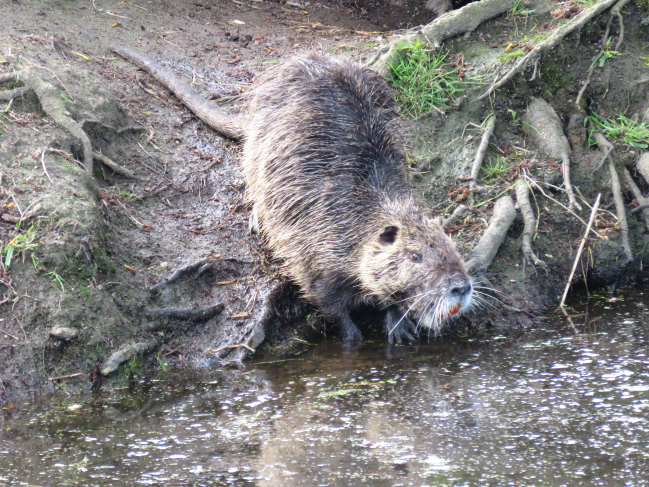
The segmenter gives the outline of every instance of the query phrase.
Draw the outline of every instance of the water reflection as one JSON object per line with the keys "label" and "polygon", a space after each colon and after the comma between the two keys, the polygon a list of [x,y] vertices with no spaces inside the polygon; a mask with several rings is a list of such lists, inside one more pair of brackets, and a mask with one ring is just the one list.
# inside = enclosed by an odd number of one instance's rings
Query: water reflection
{"label": "water reflection", "polygon": [[164,372],[159,378],[143,382],[136,392],[116,391],[102,395],[17,406],[0,418],[0,483],[26,482],[37,485],[253,485],[257,486],[538,485],[645,485],[649,483],[649,361],[646,347],[647,313],[634,303],[638,296],[603,312],[599,325],[577,335],[548,323],[518,339],[493,336],[397,348],[369,344],[356,351],[327,343],[293,360],[251,365],[248,372]]}

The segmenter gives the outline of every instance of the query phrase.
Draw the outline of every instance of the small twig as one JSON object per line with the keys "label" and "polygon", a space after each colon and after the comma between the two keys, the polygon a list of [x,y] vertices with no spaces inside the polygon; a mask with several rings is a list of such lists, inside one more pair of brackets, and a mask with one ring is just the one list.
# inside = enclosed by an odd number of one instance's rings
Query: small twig
{"label": "small twig", "polygon": [[590,218],[583,238],[578,249],[572,269],[567,282],[563,295],[558,308],[562,308],[565,302],[571,283],[573,277],[579,261],[582,252],[596,215],[598,207],[600,202],[601,194],[598,194],[595,203],[591,212]]}
{"label": "small twig", "polygon": [[128,178],[143,181],[146,179],[140,177],[136,175],[128,169],[120,166],[116,163],[107,157],[102,154],[93,151],[93,157],[100,162],[115,172],[124,176]]}
{"label": "small twig", "polygon": [[50,377],[49,380],[52,381],[60,380],[65,379],[71,378],[78,377],[83,375],[83,373],[74,373],[76,374],[72,374],[55,377]]}
{"label": "small twig", "polygon": [[469,183],[469,187],[471,191],[475,191],[477,188],[477,179],[489,142],[489,140],[493,133],[496,119],[495,115],[491,115],[486,122],[485,126],[485,130],[482,136],[481,142],[476,153],[472,166],[470,176],[472,179]]}
{"label": "small twig", "polygon": [[43,169],[44,172],[51,184],[53,182],[50,176],[49,175],[45,164],[44,157],[46,150],[43,150],[42,153],[41,157],[41,161]]}
{"label": "small twig", "polygon": [[18,341],[20,341],[20,339],[3,329],[0,328],[0,332],[2,332]]}
{"label": "small twig", "polygon": [[246,344],[238,344],[234,345],[229,345],[223,346],[215,350],[210,350],[211,354],[216,354],[221,351],[225,349],[241,348],[245,348],[250,351],[254,353],[255,349],[252,348]]}
{"label": "small twig", "polygon": [[[585,225],[587,224],[582,218],[560,202],[554,198],[553,198],[543,191],[543,190],[540,186],[534,179],[527,175],[525,175],[526,179],[532,184],[548,199],[560,206],[576,218],[583,224]],[[602,235],[594,229],[592,230],[600,239],[609,240]]]}

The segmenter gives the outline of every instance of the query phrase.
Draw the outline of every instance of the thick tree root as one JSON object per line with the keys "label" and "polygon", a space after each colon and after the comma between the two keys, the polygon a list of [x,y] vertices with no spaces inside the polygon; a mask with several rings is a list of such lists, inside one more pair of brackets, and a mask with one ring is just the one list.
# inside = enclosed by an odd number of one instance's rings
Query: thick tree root
{"label": "thick tree root", "polygon": [[184,277],[197,271],[199,276],[201,274],[211,267],[212,263],[221,257],[220,253],[200,260],[178,269],[174,271],[170,277],[156,284],[149,288],[150,291],[154,291],[173,283]]}
{"label": "thick tree root", "polygon": [[493,114],[487,119],[485,127],[485,131],[482,136],[481,142],[473,162],[470,177],[472,178],[469,183],[469,190],[474,191],[478,188],[477,183],[478,175],[484,159],[485,153],[489,143],[489,139],[493,134],[496,118]]}
{"label": "thick tree root", "polygon": [[623,171],[624,171],[625,180],[634,197],[640,206],[631,211],[632,215],[641,211],[643,218],[645,222],[645,226],[649,231],[649,199],[645,198],[633,179],[628,169],[624,167]]}
{"label": "thick tree root", "polygon": [[107,157],[102,154],[93,151],[93,157],[100,162],[115,172],[124,176],[128,178],[133,179],[140,181],[145,181],[146,179],[138,176],[133,173],[128,169],[122,167]]}
{"label": "thick tree root", "polygon": [[581,211],[581,206],[577,203],[570,179],[570,163],[569,156],[570,148],[569,143],[563,131],[563,126],[558,116],[552,107],[544,100],[535,97],[530,103],[526,116],[526,120],[531,128],[529,135],[536,145],[553,157],[562,160],[562,167],[564,184],[569,202],[569,210],[573,212],[575,208]]}
{"label": "thick tree root", "polygon": [[158,65],[149,59],[124,47],[112,45],[111,50],[150,74],[159,82],[171,91],[195,114],[206,124],[223,136],[237,141],[243,139],[243,120],[239,117],[233,116],[226,113],[214,104],[207,101],[191,87],[180,80],[168,70]]}
{"label": "thick tree root", "polygon": [[532,243],[536,227],[536,219],[531,205],[529,199],[529,189],[526,180],[519,180],[516,184],[516,191],[517,199],[524,221],[524,228],[522,236],[522,248],[526,262],[534,266],[539,266],[547,270],[546,263],[538,257],[532,248]]}
{"label": "thick tree root", "polygon": [[643,177],[648,184],[649,182],[649,152],[644,152],[636,163],[636,167],[638,171]]}
{"label": "thick tree root", "polygon": [[[93,157],[92,146],[89,138],[82,128],[82,125],[72,119],[66,109],[64,101],[59,92],[55,87],[41,79],[34,71],[29,68],[24,68],[22,70],[0,76],[0,82],[13,81],[21,81],[25,86],[12,90],[8,90],[0,93],[0,98],[5,100],[20,96],[32,89],[37,96],[45,113],[54,120],[55,123],[66,130],[74,137],[80,141],[82,145],[84,154],[84,165],[87,172],[92,175],[93,165]],[[7,56],[8,59],[13,56]]]}
{"label": "thick tree root", "polygon": [[516,212],[513,201],[510,196],[506,195],[497,200],[494,207],[494,213],[485,232],[470,253],[469,258],[465,263],[465,268],[468,273],[473,273],[488,268],[505,238],[507,232],[511,226],[516,216]]}
{"label": "thick tree root", "polygon": [[400,44],[418,41],[432,45],[435,48],[439,47],[445,40],[454,36],[471,32],[477,28],[481,23],[504,13],[514,7],[516,0],[483,0],[478,2],[471,3],[438,18],[415,33],[398,37],[382,48],[369,62],[368,66],[387,78],[390,74],[390,63],[394,63],[398,55]]}
{"label": "thick tree root", "polygon": [[620,225],[622,243],[628,263],[634,259],[629,240],[629,232],[628,225],[622,192],[618,174],[615,165],[612,160],[609,159],[608,165],[611,178],[611,188],[613,193],[617,216]]}
{"label": "thick tree root", "polygon": [[139,354],[145,354],[150,352],[155,349],[159,344],[153,340],[151,341],[127,344],[121,347],[108,358],[104,363],[101,370],[101,374],[105,376],[117,370],[120,365]]}
{"label": "thick tree root", "polygon": [[145,310],[145,316],[149,318],[161,318],[179,320],[198,322],[206,321],[221,313],[225,307],[223,302],[203,308],[197,309],[171,308],[158,308]]}
{"label": "thick tree root", "polygon": [[[578,15],[574,17],[553,31],[549,37],[535,46],[526,56],[522,57],[518,63],[506,74],[491,86],[487,91],[476,99],[481,100],[491,95],[497,89],[504,85],[518,73],[523,71],[527,67],[532,64],[536,65],[544,53],[555,47],[562,41],[565,36],[574,31],[580,29],[589,21],[618,1],[619,0],[602,0],[597,3],[585,9]],[[532,79],[534,79],[536,68]]]}

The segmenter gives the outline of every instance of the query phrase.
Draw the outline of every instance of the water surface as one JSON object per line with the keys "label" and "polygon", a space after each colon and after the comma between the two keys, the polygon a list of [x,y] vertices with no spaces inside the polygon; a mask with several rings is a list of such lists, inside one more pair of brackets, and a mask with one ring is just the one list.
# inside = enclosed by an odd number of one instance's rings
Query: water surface
{"label": "water surface", "polygon": [[573,319],[578,332],[561,320],[548,320],[515,337],[496,334],[437,340],[415,346],[391,347],[381,343],[364,344],[357,350],[347,350],[338,343],[321,344],[290,360],[251,363],[245,372],[160,371],[155,377],[142,379],[134,388],[78,397],[59,397],[16,405],[0,414],[0,483],[58,486],[71,485],[167,485],[307,486],[572,485],[634,486],[649,485],[649,359],[647,355],[648,316],[641,292],[611,304],[603,295],[577,310],[589,311],[592,319],[582,316]]}

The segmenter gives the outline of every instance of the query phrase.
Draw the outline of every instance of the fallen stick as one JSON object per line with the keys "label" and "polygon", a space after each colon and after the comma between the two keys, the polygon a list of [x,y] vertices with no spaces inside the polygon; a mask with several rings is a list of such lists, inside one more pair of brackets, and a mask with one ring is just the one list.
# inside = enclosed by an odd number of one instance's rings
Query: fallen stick
{"label": "fallen stick", "polygon": [[72,374],[54,377],[49,378],[50,381],[54,381],[59,380],[71,378],[78,377],[83,375],[83,373],[74,373],[76,374]]}
{"label": "fallen stick", "polygon": [[144,56],[120,46],[111,45],[110,49],[114,52],[147,72],[160,83],[174,93],[180,100],[184,104],[205,123],[220,134],[228,138],[238,141],[243,138],[243,122],[241,118],[226,113],[214,104],[210,103],[191,87],[183,82],[170,71],[160,66]]}
{"label": "fallen stick", "polygon": [[474,191],[478,188],[477,183],[478,175],[489,143],[489,139],[493,134],[496,119],[495,115],[491,115],[486,122],[485,126],[485,130],[482,136],[481,142],[476,153],[472,166],[470,177],[472,178],[469,184],[469,190]]}
{"label": "fallen stick", "polygon": [[580,259],[580,257],[597,212],[598,207],[600,202],[601,194],[598,194],[589,219],[584,236],[581,242],[576,255],[571,272],[568,279],[562,298],[559,305],[559,308],[562,308],[565,302],[571,283],[573,277]]}
{"label": "fallen stick", "polygon": [[144,314],[149,318],[164,318],[199,322],[208,320],[222,312],[225,307],[224,303],[217,303],[217,304],[198,309],[174,308],[157,308],[145,310]]}
{"label": "fallen stick", "polygon": [[618,174],[615,165],[612,160],[609,159],[608,165],[611,178],[611,188],[613,193],[617,216],[618,220],[620,224],[622,244],[627,258],[627,263],[634,259],[629,240],[629,232],[628,225],[622,192]]}
{"label": "fallen stick", "polygon": [[469,258],[465,263],[465,268],[467,273],[476,272],[488,268],[505,238],[506,234],[514,220],[516,215],[514,204],[510,196],[506,195],[496,201],[493,215],[486,230],[478,242],[469,254]]}
{"label": "fallen stick", "polygon": [[128,178],[133,179],[140,181],[145,181],[145,179],[136,175],[128,169],[120,166],[116,163],[107,157],[102,154],[93,151],[93,157],[100,162],[115,172],[124,176]]}
{"label": "fallen stick", "polygon": [[529,189],[525,180],[519,179],[516,185],[516,191],[517,199],[524,221],[524,228],[522,236],[522,249],[526,261],[534,266],[539,266],[546,269],[546,263],[538,257],[532,248],[532,244],[534,233],[536,226],[536,219],[531,205],[529,199]]}
{"label": "fallen stick", "polygon": [[481,100],[489,96],[496,90],[508,82],[516,74],[522,71],[531,63],[538,63],[542,55],[549,50],[557,46],[563,39],[567,35],[575,30],[579,29],[590,20],[618,1],[616,0],[602,0],[597,3],[585,9],[578,15],[574,17],[568,22],[560,26],[545,40],[536,45],[528,54],[521,58],[519,62],[506,74],[499,80],[493,84],[487,91],[476,99]]}

